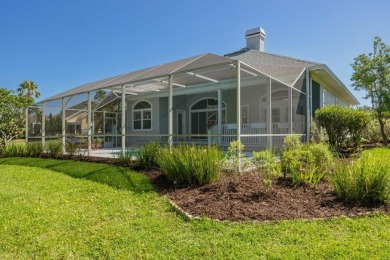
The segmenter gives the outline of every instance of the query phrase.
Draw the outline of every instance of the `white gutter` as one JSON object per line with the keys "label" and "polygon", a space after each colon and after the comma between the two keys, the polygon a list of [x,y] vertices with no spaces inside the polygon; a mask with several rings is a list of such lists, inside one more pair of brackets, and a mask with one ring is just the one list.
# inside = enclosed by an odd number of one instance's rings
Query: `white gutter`
{"label": "white gutter", "polygon": [[323,64],[323,65],[314,66],[312,67],[308,67],[309,71],[325,70],[347,93],[347,94],[351,96],[354,101],[355,101],[358,106],[360,103],[350,91],[345,85],[330,69],[327,65]]}

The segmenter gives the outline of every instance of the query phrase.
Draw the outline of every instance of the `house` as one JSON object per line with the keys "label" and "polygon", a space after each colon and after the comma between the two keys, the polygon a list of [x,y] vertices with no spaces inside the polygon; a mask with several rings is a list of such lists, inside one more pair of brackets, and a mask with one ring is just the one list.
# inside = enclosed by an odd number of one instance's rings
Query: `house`
{"label": "house", "polygon": [[[120,147],[123,151],[128,147],[141,145],[149,141],[157,141],[171,145],[183,143],[216,144],[226,148],[232,140],[240,140],[249,151],[260,150],[267,148],[277,149],[281,147],[284,136],[295,133],[300,134],[304,140],[309,140],[310,132],[310,125],[315,109],[331,104],[350,106],[359,104],[348,89],[325,64],[268,53],[264,51],[265,33],[261,27],[246,31],[246,48],[221,56],[209,53],[195,56],[109,78],[79,86],[39,102],[29,109],[27,124],[27,137],[28,141],[62,138],[64,143],[65,136],[76,134],[87,137],[90,144],[97,138],[103,139],[105,148]],[[50,122],[46,120],[48,114],[61,116],[63,127],[54,133],[47,134]],[[40,130],[36,135],[38,126]]]}

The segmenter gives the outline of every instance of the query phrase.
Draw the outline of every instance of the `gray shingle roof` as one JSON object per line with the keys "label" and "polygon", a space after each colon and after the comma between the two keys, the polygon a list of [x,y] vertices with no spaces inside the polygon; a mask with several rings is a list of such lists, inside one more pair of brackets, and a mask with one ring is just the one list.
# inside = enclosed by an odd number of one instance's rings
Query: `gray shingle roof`
{"label": "gray shingle roof", "polygon": [[[250,67],[291,87],[302,74],[306,68],[321,66],[326,66],[320,63],[293,58],[244,48],[238,51],[222,56],[215,55],[209,53],[183,59],[152,67],[124,74],[82,85],[71,89],[41,101],[39,103],[100,89],[105,89],[120,86],[127,83],[131,85],[135,82],[143,81],[148,83],[148,85],[141,85],[138,87],[134,87],[131,91],[139,93],[148,90],[149,87],[163,89],[167,88],[166,77],[175,73],[174,82],[178,84],[183,84],[188,86],[192,85],[205,83],[204,79],[187,74],[186,72],[201,68],[215,65],[231,63],[235,60],[239,60]],[[225,80],[235,78],[235,71],[232,69],[219,70],[201,70],[202,76],[208,77],[219,80]],[[148,79],[159,78],[160,82]],[[344,87],[348,93],[354,98],[352,94]],[[227,65],[228,68],[233,68]]]}
{"label": "gray shingle roof", "polygon": [[239,51],[232,53],[224,55],[229,58],[239,60],[252,67],[274,78],[275,78],[288,85],[291,86],[301,74],[304,68],[315,66],[324,65],[320,63],[302,60],[284,56],[262,52],[245,48]]}

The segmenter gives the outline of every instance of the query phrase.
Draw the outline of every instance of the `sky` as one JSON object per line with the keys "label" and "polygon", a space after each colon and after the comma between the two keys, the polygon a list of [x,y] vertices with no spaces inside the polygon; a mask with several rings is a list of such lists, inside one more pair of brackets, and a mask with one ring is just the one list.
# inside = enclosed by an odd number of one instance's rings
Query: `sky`
{"label": "sky", "polygon": [[43,99],[82,84],[140,69],[204,53],[212,53],[220,55],[245,47],[245,31],[260,26],[266,31],[265,51],[297,58],[324,63],[342,80],[363,105],[370,105],[369,101],[363,99],[364,93],[353,90],[350,79],[353,71],[350,65],[359,54],[370,53],[375,35],[380,37],[390,46],[390,1],[386,0],[361,1],[357,0],[340,0],[250,1],[243,0],[205,1],[167,0],[163,1],[121,0],[33,0],[0,0],[0,87],[16,90],[19,84],[25,80],[31,80],[38,84]]}

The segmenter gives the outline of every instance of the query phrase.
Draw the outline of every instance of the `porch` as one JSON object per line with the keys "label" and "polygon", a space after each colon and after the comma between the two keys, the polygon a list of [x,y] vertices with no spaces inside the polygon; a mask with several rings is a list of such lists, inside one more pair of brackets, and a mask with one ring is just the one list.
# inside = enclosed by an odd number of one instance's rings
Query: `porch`
{"label": "porch", "polygon": [[75,136],[86,142],[86,156],[108,156],[109,151],[122,152],[131,147],[138,147],[147,142],[156,141],[169,146],[185,143],[194,143],[200,145],[217,145],[224,149],[233,141],[240,140],[245,146],[247,151],[255,151],[267,148],[277,149],[281,147],[284,136],[294,133],[307,137],[309,99],[306,93],[307,86],[305,70],[295,72],[294,78],[288,81],[273,77],[240,61],[209,54],[203,55],[83,85],[31,106],[26,112],[26,141],[39,141],[44,145],[48,140],[61,139],[65,148],[66,138]]}

